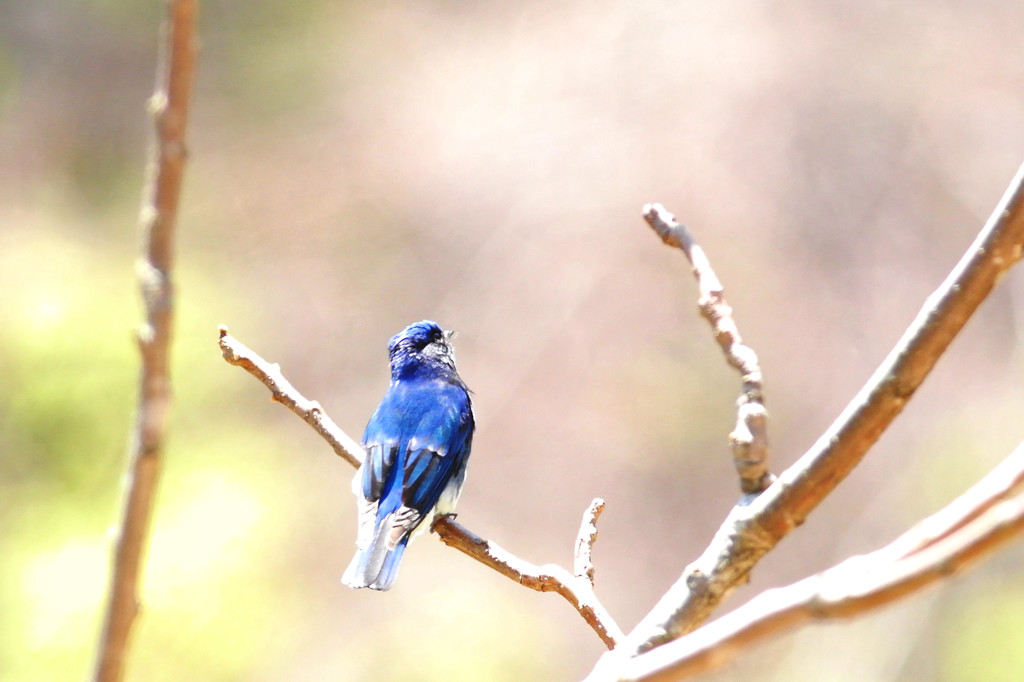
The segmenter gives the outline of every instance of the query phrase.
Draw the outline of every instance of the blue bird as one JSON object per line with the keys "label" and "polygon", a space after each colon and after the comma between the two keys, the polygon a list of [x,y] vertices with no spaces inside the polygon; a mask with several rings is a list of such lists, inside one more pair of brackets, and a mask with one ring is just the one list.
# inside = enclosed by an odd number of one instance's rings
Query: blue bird
{"label": "blue bird", "polygon": [[458,374],[450,341],[453,332],[443,331],[436,323],[425,320],[411,324],[388,342],[392,382],[367,426],[362,441],[367,456],[352,482],[358,509],[357,551],[341,581],[354,588],[389,589],[396,579],[401,558],[414,532],[429,527],[436,516],[452,514],[463,484],[475,426],[469,390]]}

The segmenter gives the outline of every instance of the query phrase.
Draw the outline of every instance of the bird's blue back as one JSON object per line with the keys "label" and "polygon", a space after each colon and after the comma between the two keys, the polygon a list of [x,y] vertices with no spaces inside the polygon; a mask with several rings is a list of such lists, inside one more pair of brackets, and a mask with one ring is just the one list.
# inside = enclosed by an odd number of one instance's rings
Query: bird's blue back
{"label": "bird's blue back", "polygon": [[380,500],[377,515],[381,519],[404,504],[426,515],[437,502],[440,495],[453,476],[461,474],[470,449],[474,424],[469,396],[465,386],[446,377],[415,376],[392,383],[368,424],[363,437],[368,466],[363,467],[362,494],[371,501]]}

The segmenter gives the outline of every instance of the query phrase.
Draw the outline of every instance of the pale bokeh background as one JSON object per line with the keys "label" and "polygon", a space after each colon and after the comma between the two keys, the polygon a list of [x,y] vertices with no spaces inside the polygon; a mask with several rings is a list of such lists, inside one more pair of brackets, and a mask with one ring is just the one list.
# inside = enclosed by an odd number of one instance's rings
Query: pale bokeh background
{"label": "pale bokeh background", "polygon": [[[718,268],[746,339],[759,351],[766,375],[776,471],[796,460],[860,387],[978,231],[1024,156],[1024,6],[1019,2],[858,4],[723,2],[220,2],[202,4],[200,65],[190,132],[191,156],[180,223],[174,413],[129,674],[131,680],[571,680],[585,675],[602,650],[599,640],[560,598],[527,591],[426,537],[415,542],[393,592],[348,591],[338,580],[353,550],[355,524],[349,468],[250,377],[224,363],[215,344],[219,322],[282,368],[356,438],[387,384],[386,339],[409,322],[426,317],[458,330],[459,369],[474,391],[479,427],[459,521],[530,561],[568,564],[581,513],[595,495],[608,499],[595,554],[599,594],[628,630],[705,545],[738,494],[726,444],[739,384],[695,312],[695,290],[682,255],[663,247],[638,217],[645,201],[661,201],[694,231]],[[0,2],[0,435],[0,678],[14,682],[82,678],[92,665],[108,561],[108,529],[116,515],[138,367],[130,332],[140,317],[132,270],[160,2]],[[725,608],[887,541],[972,483],[1024,437],[1021,340],[1022,276],[1017,272],[993,295],[893,429],[810,521],[769,556]],[[1016,546],[949,586],[847,625],[809,628],[745,655],[714,680],[1017,680],[1024,632],[1024,548]]]}

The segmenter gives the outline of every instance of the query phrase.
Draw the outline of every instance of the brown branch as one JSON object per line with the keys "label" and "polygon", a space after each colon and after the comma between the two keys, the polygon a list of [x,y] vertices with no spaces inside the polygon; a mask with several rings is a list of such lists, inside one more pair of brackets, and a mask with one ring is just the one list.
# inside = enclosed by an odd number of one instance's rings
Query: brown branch
{"label": "brown branch", "polygon": [[131,444],[130,464],[113,563],[113,571],[94,676],[96,682],[114,682],[122,679],[129,638],[138,608],[138,584],[157,482],[170,401],[169,351],[173,320],[173,288],[171,278],[174,256],[174,235],[186,159],[185,134],[196,59],[195,34],[196,0],[175,0],[168,2],[157,87],[148,107],[155,123],[156,137],[151,154],[154,158],[140,216],[142,242],[138,268],[139,283],[145,307],[146,321],[138,332],[141,366],[137,414]]}
{"label": "brown branch", "polygon": [[[543,592],[554,592],[566,599],[595,631],[609,649],[613,649],[623,639],[624,635],[612,617],[597,598],[592,580],[593,568],[590,564],[590,574],[574,575],[564,568],[554,564],[537,566],[516,557],[496,544],[474,534],[457,523],[449,517],[441,517],[433,527],[445,544],[461,551],[512,580],[532,590]],[[593,502],[584,515],[583,527],[593,526],[599,513],[594,511],[595,506]]]}
{"label": "brown branch", "polygon": [[666,244],[681,249],[691,264],[700,294],[698,303],[701,314],[711,326],[716,340],[722,349],[729,364],[740,372],[742,379],[742,393],[737,402],[738,410],[737,424],[730,436],[734,462],[740,481],[741,490],[748,495],[756,495],[764,491],[775,479],[768,469],[769,451],[767,432],[767,411],[764,405],[763,377],[755,351],[743,342],[730,307],[724,298],[724,289],[702,248],[698,245],[686,227],[676,222],[674,216],[658,204],[647,204],[642,211],[644,219]]}
{"label": "brown branch", "polygon": [[748,579],[751,568],[787,534],[802,523],[810,512],[845,478],[903,408],[947,347],[1005,272],[1020,259],[1024,248],[1024,169],[1022,165],[982,231],[943,284],[926,301],[920,313],[869,381],[819,440],[770,487],[747,506],[734,508],[704,553],[684,570],[683,574],[615,652],[605,655],[597,667],[618,665],[613,659],[645,652],[690,632],[706,619],[730,592]]}
{"label": "brown branch", "polygon": [[575,545],[574,560],[574,575],[579,578],[586,578],[593,587],[595,570],[592,557],[593,547],[597,537],[597,521],[605,506],[605,500],[596,497],[591,503],[584,515]]}
{"label": "brown branch", "polygon": [[345,460],[354,467],[359,467],[365,456],[361,445],[348,436],[323,410],[319,403],[304,398],[281,373],[279,365],[266,362],[257,354],[229,334],[226,326],[222,325],[219,328],[219,343],[224,359],[232,365],[240,366],[262,382],[271,392],[271,400],[282,404],[301,418],[326,440],[338,456]]}
{"label": "brown branch", "polygon": [[[537,591],[558,593],[574,607],[608,647],[612,648],[623,639],[622,631],[597,598],[593,588],[593,567],[582,577],[573,575],[562,567],[551,564],[539,567],[522,560],[495,544],[478,536],[454,521],[453,517],[439,517],[431,528],[446,545],[453,547],[524,586]],[[229,334],[222,324],[219,328],[219,344],[226,362],[244,369],[264,384],[271,391],[273,400],[286,406],[316,430],[340,457],[357,468],[364,459],[363,448],[341,430],[316,402],[304,398],[284,377],[278,365],[269,363]],[[577,559],[583,551],[589,557],[596,534],[596,519],[603,507],[603,501],[595,500],[585,513],[580,535],[588,534],[584,548],[580,548],[581,539],[577,539]]]}
{"label": "brown branch", "polygon": [[[1007,499],[1016,486],[1007,486],[1002,476],[1018,482],[1024,480],[1024,445],[968,492],[885,547],[865,556],[853,557],[821,573],[788,586],[766,591],[735,611],[675,641],[632,659],[604,680],[675,680],[706,672],[726,662],[753,644],[812,620],[830,620],[853,617],[897,601],[964,570],[1024,532],[1024,498]],[[918,550],[906,555],[906,548],[917,546]],[[928,529],[946,530],[935,536]],[[932,541],[921,544],[924,536],[932,537]],[[962,521],[951,525],[953,517]]]}

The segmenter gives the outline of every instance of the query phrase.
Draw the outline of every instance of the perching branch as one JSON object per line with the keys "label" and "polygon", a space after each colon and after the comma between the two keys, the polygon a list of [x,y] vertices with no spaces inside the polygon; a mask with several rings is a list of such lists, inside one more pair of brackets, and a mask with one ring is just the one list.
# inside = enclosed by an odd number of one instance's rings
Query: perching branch
{"label": "perching branch", "polygon": [[786,587],[766,591],[733,612],[677,640],[632,659],[606,679],[620,681],[675,680],[702,673],[719,666],[750,645],[810,621],[849,618],[897,601],[969,567],[1024,532],[1024,497],[1009,499],[1024,479],[1024,444],[965,494],[882,549],[847,560],[827,570]]}
{"label": "perching branch", "polygon": [[647,204],[642,211],[644,219],[666,244],[680,249],[691,263],[700,293],[698,304],[702,315],[711,325],[716,340],[722,349],[729,364],[740,372],[742,379],[742,393],[737,402],[738,412],[737,424],[730,437],[735,467],[740,478],[741,491],[748,495],[756,495],[764,491],[775,479],[768,467],[767,411],[764,405],[763,377],[755,351],[743,342],[729,306],[724,297],[724,289],[703,250],[684,226],[676,222],[674,216],[658,204]]}
{"label": "perching branch", "polygon": [[1020,259],[1024,248],[1024,169],[1022,165],[982,231],[943,284],[929,298],[900,341],[856,397],[812,447],[773,484],[747,506],[734,508],[704,553],[684,570],[683,574],[617,650],[604,656],[594,673],[607,666],[616,669],[624,657],[646,652],[696,629],[734,588],[746,581],[753,566],[785,536],[804,521],[808,514],[844,479],[908,402],[946,348],[1005,272]]}
{"label": "perching branch", "polygon": [[[474,534],[447,517],[441,517],[433,526],[445,544],[461,551],[521,585],[540,592],[556,592],[565,598],[594,630],[610,650],[625,637],[616,622],[599,601],[594,591],[593,566],[589,564],[589,572],[574,575],[560,566],[553,564],[538,566],[519,559],[496,544]],[[596,534],[596,519],[603,507],[603,500],[595,500],[584,514],[579,537],[587,536],[582,552],[589,557]],[[580,546],[577,544],[577,565],[580,563]]]}
{"label": "perching branch", "polygon": [[155,122],[156,137],[151,153],[153,158],[140,217],[142,241],[137,273],[145,308],[146,321],[137,334],[141,360],[137,414],[130,447],[131,456],[113,563],[113,570],[104,623],[93,679],[99,682],[115,682],[122,679],[130,632],[138,609],[138,583],[156,488],[170,402],[169,353],[173,319],[173,288],[171,279],[174,251],[174,233],[186,159],[185,134],[196,59],[195,30],[196,0],[169,0],[156,90],[148,105]]}
{"label": "perching branch", "polygon": [[232,365],[240,366],[262,382],[271,392],[271,400],[281,403],[301,418],[326,440],[336,454],[354,467],[359,467],[364,459],[364,453],[362,447],[345,433],[323,410],[318,402],[305,399],[281,373],[279,364],[266,362],[258,355],[229,335],[226,327],[222,325],[219,328],[219,342],[224,359]]}
{"label": "perching branch", "polygon": [[[478,536],[454,521],[452,517],[439,517],[431,528],[446,545],[453,547],[520,584],[536,591],[559,593],[575,608],[610,649],[624,638],[622,631],[597,598],[593,587],[593,566],[590,560],[593,542],[596,538],[596,520],[603,507],[603,500],[594,500],[585,514],[576,547],[576,567],[584,566],[584,576],[574,575],[560,566],[549,564],[539,567],[516,557],[497,545]],[[324,438],[336,453],[351,465],[358,467],[364,458],[363,448],[341,430],[323,411],[319,404],[304,397],[285,379],[278,365],[269,363],[229,334],[222,324],[219,328],[219,345],[226,361],[246,370],[270,389],[273,400],[286,406],[310,425]]]}

